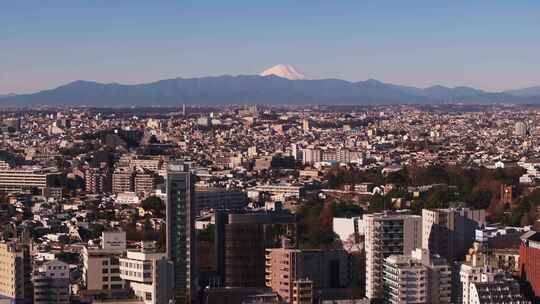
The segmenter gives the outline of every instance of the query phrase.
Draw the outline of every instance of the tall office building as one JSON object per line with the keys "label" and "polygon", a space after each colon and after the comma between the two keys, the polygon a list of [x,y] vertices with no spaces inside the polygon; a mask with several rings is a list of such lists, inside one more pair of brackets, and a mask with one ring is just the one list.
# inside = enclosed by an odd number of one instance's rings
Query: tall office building
{"label": "tall office building", "polygon": [[166,232],[167,254],[167,258],[173,262],[174,272],[174,284],[176,303],[191,303],[195,300],[196,292],[196,258],[195,251],[196,247],[195,230],[195,218],[196,212],[195,203],[195,176],[191,174],[189,165],[184,163],[171,163],[168,168],[167,173]]}
{"label": "tall office building", "polygon": [[31,271],[30,257],[28,247],[17,241],[10,241],[6,242],[0,242],[0,296],[17,302],[26,303],[32,303]]}
{"label": "tall office building", "polygon": [[365,238],[366,262],[366,296],[370,299],[383,299],[383,267],[385,259],[392,255],[410,255],[415,248],[419,248],[421,244],[421,230],[422,219],[420,216],[394,212],[386,212],[365,215],[364,220],[366,225]]}
{"label": "tall office building", "polygon": [[[269,248],[276,248],[280,246],[279,241],[276,245],[275,240],[279,238],[278,234],[284,229],[293,242],[296,240],[296,217],[287,211],[257,212],[225,211],[221,210],[215,213],[215,253],[217,272],[221,286],[234,287],[265,287],[265,250]],[[279,225],[282,229],[274,229]]]}
{"label": "tall office building", "polygon": [[440,255],[450,261],[455,259],[459,260],[463,258],[467,251],[473,244],[475,237],[475,229],[485,224],[485,210],[472,210],[468,208],[450,208],[446,209],[422,210],[422,248],[427,250],[431,253]]}

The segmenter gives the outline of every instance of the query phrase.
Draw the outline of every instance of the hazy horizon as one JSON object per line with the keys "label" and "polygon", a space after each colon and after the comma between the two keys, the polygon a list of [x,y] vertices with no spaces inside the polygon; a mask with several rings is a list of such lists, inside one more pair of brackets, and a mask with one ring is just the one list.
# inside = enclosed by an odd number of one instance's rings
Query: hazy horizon
{"label": "hazy horizon", "polygon": [[61,0],[52,3],[30,0],[23,3],[5,3],[0,11],[0,40],[2,44],[0,60],[0,94],[17,93],[30,93],[52,88],[77,80],[129,84],[150,82],[168,78],[258,74],[276,64],[290,64],[312,79],[337,78],[352,81],[375,79],[384,82],[425,88],[434,85],[473,87],[495,92],[540,85],[540,74],[536,71],[540,63],[540,40],[534,39],[540,32],[540,3],[533,1],[514,3],[503,1],[454,1],[450,3],[434,3],[430,1],[410,1],[403,3],[388,1],[342,1],[338,3],[322,1],[274,1],[270,3],[255,3],[248,1],[211,2],[207,1],[188,2],[166,1],[155,3],[143,1],[109,1],[77,2]]}

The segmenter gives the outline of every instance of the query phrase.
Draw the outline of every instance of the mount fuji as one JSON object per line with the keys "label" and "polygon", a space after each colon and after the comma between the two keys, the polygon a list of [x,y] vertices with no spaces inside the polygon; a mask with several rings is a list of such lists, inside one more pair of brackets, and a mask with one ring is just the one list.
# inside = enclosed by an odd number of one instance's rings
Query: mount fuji
{"label": "mount fuji", "polygon": [[268,76],[272,75],[276,76],[290,80],[301,80],[306,79],[305,75],[304,75],[298,71],[293,67],[289,65],[282,64],[278,64],[264,71],[259,75],[262,76]]}

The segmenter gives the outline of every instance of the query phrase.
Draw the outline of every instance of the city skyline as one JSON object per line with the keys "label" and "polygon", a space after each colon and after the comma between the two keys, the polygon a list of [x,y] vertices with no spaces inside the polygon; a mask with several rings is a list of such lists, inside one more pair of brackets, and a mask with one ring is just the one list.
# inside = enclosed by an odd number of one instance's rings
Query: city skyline
{"label": "city skyline", "polygon": [[3,52],[0,75],[0,94],[34,92],[59,86],[78,79],[102,82],[141,83],[170,78],[224,75],[256,74],[278,63],[291,64],[313,79],[330,78],[358,81],[372,78],[391,83],[428,87],[432,85],[467,86],[493,91],[500,91],[539,85],[540,79],[534,68],[540,61],[536,55],[540,49],[540,42],[531,38],[537,36],[540,4],[533,1],[514,3],[499,1],[455,2],[446,4],[417,1],[404,3],[344,1],[339,3],[275,1],[271,3],[251,3],[244,1],[221,3],[162,2],[158,5],[136,1],[102,2],[103,6],[62,1],[47,5],[34,1],[6,4],[0,15],[0,40],[9,46],[9,52]]}

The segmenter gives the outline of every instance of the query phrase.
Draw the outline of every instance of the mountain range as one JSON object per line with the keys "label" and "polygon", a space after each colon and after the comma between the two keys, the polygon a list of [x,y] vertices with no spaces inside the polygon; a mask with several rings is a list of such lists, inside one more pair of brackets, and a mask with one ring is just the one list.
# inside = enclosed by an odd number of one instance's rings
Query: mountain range
{"label": "mountain range", "polygon": [[[274,69],[275,73],[270,69],[263,75],[249,75],[167,79],[150,83],[129,85],[114,83],[102,83],[78,80],[56,88],[31,94],[12,95],[0,97],[0,106],[27,106],[48,105],[112,107],[117,106],[175,106],[182,104],[200,105],[253,104],[288,105],[295,104],[343,104],[352,105],[401,104],[433,104],[450,103],[473,104],[505,103],[526,104],[540,103],[540,87],[536,87],[500,92],[490,92],[468,87],[454,87],[436,86],[421,88],[391,84],[372,79],[364,81],[354,82],[337,79],[307,79],[293,68],[287,66]],[[294,79],[287,79],[288,75]]]}

